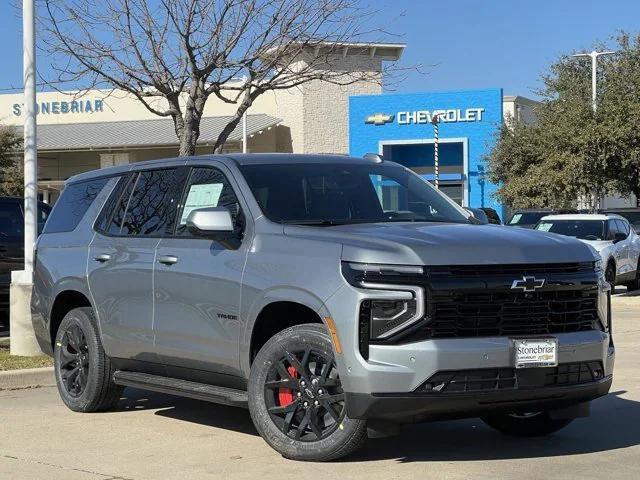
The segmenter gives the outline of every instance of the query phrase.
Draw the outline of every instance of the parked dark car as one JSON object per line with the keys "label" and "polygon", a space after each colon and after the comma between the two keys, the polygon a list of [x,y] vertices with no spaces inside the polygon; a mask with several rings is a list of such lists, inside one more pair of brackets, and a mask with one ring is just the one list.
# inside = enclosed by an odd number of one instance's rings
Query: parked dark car
{"label": "parked dark car", "polygon": [[601,210],[601,213],[608,214],[616,214],[621,216],[627,219],[629,223],[636,233],[640,234],[640,207],[631,207],[629,208],[615,208],[605,209]]}
{"label": "parked dark car", "polygon": [[555,214],[571,214],[578,213],[578,211],[574,209],[556,209],[541,208],[537,209],[519,209],[514,211],[509,219],[504,225],[519,227],[522,228],[533,229],[540,219],[545,216]]}
{"label": "parked dark car", "polygon": [[501,225],[502,223],[501,219],[496,210],[492,208],[485,207],[479,208],[484,212],[487,217],[488,221],[490,224],[494,224]]}
{"label": "parked dark car", "polygon": [[[23,198],[17,197],[0,197],[0,332],[7,332],[9,328],[9,287],[11,280],[11,271],[23,269],[24,248],[23,250],[24,232]],[[51,210],[51,206],[39,202],[38,228],[40,233]]]}

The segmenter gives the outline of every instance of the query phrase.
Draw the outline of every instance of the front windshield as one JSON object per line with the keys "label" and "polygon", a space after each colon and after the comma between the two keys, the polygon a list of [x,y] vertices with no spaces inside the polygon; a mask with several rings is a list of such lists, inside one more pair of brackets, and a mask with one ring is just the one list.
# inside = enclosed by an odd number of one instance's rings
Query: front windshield
{"label": "front windshield", "polygon": [[274,222],[311,225],[330,225],[356,223],[395,222],[442,222],[469,223],[468,218],[448,199],[416,175],[399,166],[372,164],[275,164],[247,165],[240,167],[265,216]]}
{"label": "front windshield", "polygon": [[535,226],[536,230],[545,231],[586,240],[603,240],[605,236],[605,222],[600,220],[543,220]]}

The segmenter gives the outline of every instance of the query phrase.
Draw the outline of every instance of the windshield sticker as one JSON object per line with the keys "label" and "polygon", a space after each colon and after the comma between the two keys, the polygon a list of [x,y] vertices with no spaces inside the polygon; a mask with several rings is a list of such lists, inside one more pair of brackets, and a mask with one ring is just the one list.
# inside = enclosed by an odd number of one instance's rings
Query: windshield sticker
{"label": "windshield sticker", "polygon": [[515,224],[519,223],[520,219],[522,218],[522,214],[517,214],[513,216],[510,221],[510,224]]}
{"label": "windshield sticker", "polygon": [[539,230],[547,232],[552,228],[553,224],[551,223],[541,223],[537,226],[537,230]]}

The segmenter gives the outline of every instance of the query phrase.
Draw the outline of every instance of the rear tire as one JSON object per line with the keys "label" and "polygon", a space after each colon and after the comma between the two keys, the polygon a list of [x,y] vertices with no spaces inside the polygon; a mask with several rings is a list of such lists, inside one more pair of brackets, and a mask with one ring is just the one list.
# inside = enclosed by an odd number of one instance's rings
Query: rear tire
{"label": "rear tire", "polygon": [[498,414],[482,417],[482,419],[487,425],[500,432],[507,435],[519,437],[536,437],[549,435],[563,428],[573,421],[570,419],[552,419],[546,411],[527,414]]}
{"label": "rear tire", "polygon": [[113,383],[112,376],[113,372],[109,358],[104,351],[100,338],[96,320],[93,311],[90,307],[81,307],[69,311],[63,319],[56,334],[54,349],[54,365],[56,381],[60,397],[67,407],[73,411],[80,412],[93,412],[110,409],[117,404],[123,389]]}
{"label": "rear tire", "polygon": [[362,446],[367,437],[366,421],[347,418],[344,395],[337,371],[331,340],[324,326],[315,324],[303,324],[286,329],[276,334],[261,348],[252,365],[248,386],[249,408],[255,427],[266,442],[284,457],[295,460],[314,461],[330,461],[350,454]]}

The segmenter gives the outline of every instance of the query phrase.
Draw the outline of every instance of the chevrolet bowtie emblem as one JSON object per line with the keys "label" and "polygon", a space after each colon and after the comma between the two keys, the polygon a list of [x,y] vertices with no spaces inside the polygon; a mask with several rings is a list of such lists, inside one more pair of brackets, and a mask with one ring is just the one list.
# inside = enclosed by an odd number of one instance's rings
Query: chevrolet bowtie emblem
{"label": "chevrolet bowtie emblem", "polygon": [[532,276],[524,276],[520,279],[514,280],[512,284],[511,289],[521,289],[525,292],[531,292],[543,287],[545,283],[545,279],[537,279]]}
{"label": "chevrolet bowtie emblem", "polygon": [[376,113],[365,118],[365,124],[382,125],[389,123],[394,121],[394,115],[389,115],[381,113]]}

